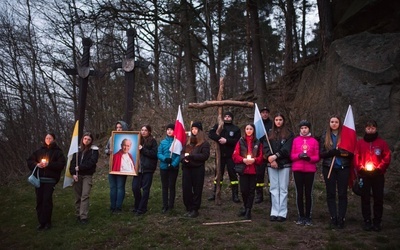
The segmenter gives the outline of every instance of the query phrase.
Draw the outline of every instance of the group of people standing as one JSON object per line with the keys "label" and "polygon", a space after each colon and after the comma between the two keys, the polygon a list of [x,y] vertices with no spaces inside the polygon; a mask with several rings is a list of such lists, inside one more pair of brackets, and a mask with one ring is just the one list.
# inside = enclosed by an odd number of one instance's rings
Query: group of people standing
{"label": "group of people standing", "polygon": [[[219,144],[221,178],[215,180],[213,193],[207,200],[215,200],[216,182],[223,183],[225,167],[228,172],[233,202],[240,203],[239,188],[243,204],[237,215],[250,220],[253,203],[261,203],[264,199],[263,194],[265,171],[268,170],[268,183],[271,202],[270,221],[284,222],[288,215],[288,190],[290,174],[292,170],[296,191],[296,205],[298,214],[297,225],[312,225],[312,193],[317,164],[321,160],[326,189],[326,196],[331,226],[339,228],[344,228],[347,206],[347,191],[348,183],[353,163],[359,177],[363,179],[364,184],[361,196],[362,212],[365,230],[381,230],[383,207],[384,174],[390,163],[390,150],[386,142],[378,136],[376,122],[372,120],[366,123],[364,137],[358,141],[355,153],[338,148],[341,138],[342,122],[338,116],[330,116],[328,128],[319,141],[311,135],[311,123],[303,119],[298,125],[299,131],[297,137],[287,126],[287,122],[283,114],[277,112],[271,120],[269,116],[270,110],[265,106],[259,111],[267,134],[257,140],[255,125],[251,123],[245,124],[242,137],[239,128],[233,124],[233,113],[225,112],[223,116],[224,124],[221,132],[216,124],[209,132],[208,137]],[[185,217],[198,218],[201,205],[205,173],[205,163],[210,155],[210,146],[200,121],[191,124],[190,133],[180,155],[171,152],[171,146],[174,142],[174,124],[167,124],[166,135],[159,145],[151,133],[153,129],[148,125],[142,126],[138,146],[140,153],[139,165],[132,182],[132,189],[134,197],[134,214],[140,216],[146,213],[154,173],[159,160],[162,195],[162,214],[174,209],[176,193],[176,184],[180,164],[182,168],[182,188],[183,200],[186,210]],[[39,223],[38,231],[51,228],[52,194],[55,186],[67,161],[63,153],[56,143],[54,134],[48,133],[45,138],[43,146],[32,154],[27,161],[31,171],[38,166],[41,182],[40,188],[36,188],[36,210]],[[78,153],[74,153],[69,170],[74,179],[75,211],[78,221],[84,224],[88,222],[89,196],[92,185],[92,177],[96,169],[99,154],[97,146],[93,145],[93,136],[86,132],[82,137]],[[121,213],[124,199],[127,175],[109,173],[110,195],[110,209],[112,213]],[[128,131],[128,124],[119,120],[115,125],[115,131]],[[104,151],[108,155],[112,155],[111,136]],[[374,202],[372,218],[370,201],[371,197],[371,189]],[[239,175],[235,169],[240,166],[242,170]]]}

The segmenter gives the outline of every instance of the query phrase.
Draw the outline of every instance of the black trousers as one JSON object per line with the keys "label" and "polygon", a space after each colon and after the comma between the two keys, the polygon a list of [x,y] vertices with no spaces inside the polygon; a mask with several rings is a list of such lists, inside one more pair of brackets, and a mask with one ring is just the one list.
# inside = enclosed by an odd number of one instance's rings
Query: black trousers
{"label": "black trousers", "polygon": [[167,170],[161,169],[160,172],[162,188],[162,194],[163,208],[167,208],[172,209],[174,206],[175,199],[176,193],[176,182],[179,171],[178,167],[173,169],[169,169]]}
{"label": "black trousers", "polygon": [[244,174],[240,176],[240,188],[242,196],[244,207],[247,209],[251,209],[253,205],[253,202],[255,197],[256,179],[256,175]]}
{"label": "black trousers", "polygon": [[182,167],[182,183],[183,201],[187,211],[199,210],[201,203],[203,188],[205,173],[205,166],[199,167]]}
{"label": "black trousers", "polygon": [[384,175],[376,175],[374,176],[369,176],[361,177],[363,180],[363,185],[361,193],[361,205],[362,213],[364,221],[371,220],[371,191],[372,189],[373,205],[373,224],[378,225],[381,223],[383,211],[384,184],[385,180],[384,179]]}
{"label": "black trousers", "polygon": [[265,181],[264,183],[265,177],[266,166],[267,166],[265,162],[264,162],[259,166],[257,166],[256,171],[256,187],[257,187],[263,188],[265,185]]}
{"label": "black trousers", "polygon": [[[313,172],[300,172],[294,171],[293,174],[295,183],[296,191],[296,203],[299,216],[302,217],[311,218],[312,208],[312,193],[315,173]],[[304,197],[305,199],[305,210],[304,207]]]}
{"label": "black trousers", "polygon": [[39,188],[35,188],[36,198],[36,208],[37,216],[38,220],[41,225],[51,224],[52,213],[53,207],[53,201],[52,197],[55,187],[55,183],[41,183],[40,187]]}
{"label": "black trousers", "polygon": [[[327,178],[329,171],[329,167],[325,166],[323,168],[323,174],[325,182],[326,190],[326,194],[328,209],[331,217],[344,218],[346,214],[348,201],[347,192],[349,173],[350,175],[350,168],[346,167],[342,168],[333,168],[329,179]],[[338,204],[336,204],[336,189],[338,196]]]}
{"label": "black trousers", "polygon": [[[232,157],[221,157],[220,160],[220,169],[221,177],[220,182],[224,181],[223,180],[223,176],[225,171],[225,166],[226,166],[228,173],[231,185],[238,185],[238,178],[236,173],[234,169],[235,164],[234,163]],[[215,181],[214,184],[216,183]],[[216,176],[216,173],[215,174]]]}

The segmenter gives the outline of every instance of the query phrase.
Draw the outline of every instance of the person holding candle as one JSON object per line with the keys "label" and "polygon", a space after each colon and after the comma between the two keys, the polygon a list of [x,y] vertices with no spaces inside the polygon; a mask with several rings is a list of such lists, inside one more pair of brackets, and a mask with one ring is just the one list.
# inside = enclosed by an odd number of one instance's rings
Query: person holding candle
{"label": "person holding candle", "polygon": [[32,172],[37,165],[37,171],[39,171],[40,181],[40,188],[35,188],[36,198],[36,211],[39,224],[37,228],[39,230],[46,230],[51,228],[52,224],[52,219],[53,201],[52,197],[55,186],[59,180],[62,172],[66,164],[66,158],[61,149],[57,144],[55,140],[56,136],[52,133],[48,133],[45,137],[44,142],[42,147],[34,152],[27,160],[28,167]]}
{"label": "person holding candle", "polygon": [[191,128],[191,133],[184,148],[182,149],[180,158],[182,165],[182,184],[183,200],[186,210],[185,217],[194,218],[198,217],[201,204],[205,173],[205,163],[210,155],[210,144],[206,140],[206,135],[200,122],[193,122]]}
{"label": "person holding candle", "polygon": [[[353,154],[337,147],[340,143],[341,137],[342,123],[338,115],[332,115],[329,120],[328,128],[323,134],[320,139],[320,157],[322,160],[322,171],[324,178],[326,189],[326,196],[328,208],[330,215],[330,227],[336,227],[340,229],[344,228],[348,200],[347,195],[348,184],[350,173],[350,167],[352,163]],[[337,189],[338,203],[336,205],[336,191]],[[328,177],[331,166],[333,167],[329,178]]]}
{"label": "person holding candle", "polygon": [[282,222],[286,221],[287,215],[287,203],[289,179],[291,164],[290,154],[294,135],[286,126],[286,120],[282,113],[277,113],[273,119],[274,123],[271,132],[268,134],[269,138],[270,144],[266,143],[263,147],[263,154],[264,159],[268,161],[268,172],[270,183],[271,205],[270,221],[275,221]]}
{"label": "person holding candle", "polygon": [[260,166],[263,160],[262,149],[263,148],[261,142],[256,138],[255,133],[255,124],[247,124],[245,127],[245,135],[239,139],[235,147],[232,157],[234,164],[245,164],[244,172],[240,176],[240,190],[242,195],[243,203],[243,207],[239,212],[238,216],[244,216],[245,219],[250,220],[251,218],[251,211],[253,204],[255,196],[256,182],[256,168]]}
{"label": "person holding candle", "polygon": [[[319,144],[317,140],[311,136],[310,130],[311,128],[311,123],[306,120],[302,120],[299,124],[300,134],[293,141],[291,152],[292,169],[296,190],[296,202],[298,214],[298,218],[296,222],[297,225],[302,225],[311,226],[312,224],[311,216],[312,210],[312,193],[315,173],[317,169],[316,163],[320,160],[319,155]],[[305,199],[305,209],[304,206],[304,197]]]}
{"label": "person holding candle", "polygon": [[[219,181],[222,186],[224,171],[225,173],[225,165],[228,172],[232,194],[232,201],[236,203],[240,203],[238,192],[238,187],[239,183],[237,175],[234,169],[234,163],[232,159],[232,155],[237,142],[241,135],[240,128],[233,124],[233,113],[228,111],[223,114],[223,120],[224,122],[222,131],[217,135],[218,125],[219,124],[215,124],[209,132],[209,138],[218,143],[220,151],[220,179]],[[212,195],[208,198],[209,202],[215,200],[216,184],[217,180],[215,178],[214,182],[214,186]],[[216,176],[216,170],[215,173]]]}
{"label": "person holding candle", "polygon": [[[361,208],[364,221],[364,230],[369,231],[373,230],[376,231],[380,231],[383,211],[384,184],[385,180],[384,175],[391,161],[391,153],[388,144],[378,136],[378,129],[377,122],[373,120],[368,120],[365,125],[365,132],[364,137],[357,142],[355,157],[355,167],[359,176],[363,181],[363,186],[361,190]],[[374,203],[373,208],[373,220],[371,220],[372,215],[371,214],[371,190]]]}
{"label": "person holding candle", "polygon": [[93,145],[93,137],[91,133],[87,132],[82,135],[78,153],[75,153],[72,158],[70,168],[70,172],[74,179],[73,187],[75,196],[75,214],[78,221],[82,224],[88,223],[89,203],[89,197],[93,182],[93,175],[95,172],[98,159],[99,155],[98,149],[100,149],[95,145]]}

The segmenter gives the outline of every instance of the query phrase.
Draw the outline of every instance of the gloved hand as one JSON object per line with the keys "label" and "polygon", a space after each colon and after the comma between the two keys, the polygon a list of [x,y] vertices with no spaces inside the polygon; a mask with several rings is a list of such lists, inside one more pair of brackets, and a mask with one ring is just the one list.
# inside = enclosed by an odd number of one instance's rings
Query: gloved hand
{"label": "gloved hand", "polygon": [[172,162],[172,158],[166,158],[165,161],[167,164],[171,164]]}
{"label": "gloved hand", "polygon": [[306,154],[308,153],[301,153],[300,155],[299,153],[299,158],[307,161],[310,161],[310,157]]}
{"label": "gloved hand", "polygon": [[[167,169],[173,169],[174,167],[170,164],[168,164]],[[172,158],[167,158],[170,159]]]}
{"label": "gloved hand", "polygon": [[340,156],[341,153],[340,150],[336,149],[332,149],[328,151],[328,155],[331,157],[338,156],[336,157]]}

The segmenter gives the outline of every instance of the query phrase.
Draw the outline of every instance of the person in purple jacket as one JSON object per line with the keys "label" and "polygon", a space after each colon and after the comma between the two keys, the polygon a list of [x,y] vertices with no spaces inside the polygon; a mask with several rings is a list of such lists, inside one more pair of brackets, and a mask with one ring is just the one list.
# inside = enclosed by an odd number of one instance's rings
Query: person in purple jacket
{"label": "person in purple jacket", "polygon": [[[306,120],[302,120],[299,125],[300,131],[300,135],[296,137],[293,141],[291,153],[292,167],[296,190],[296,202],[298,213],[298,218],[296,222],[297,225],[302,225],[311,226],[312,224],[311,216],[312,210],[312,193],[315,173],[317,169],[317,162],[320,160],[319,155],[319,144],[317,140],[311,136],[310,129],[312,124]],[[304,202],[303,197],[305,197],[305,210],[304,207]]]}

